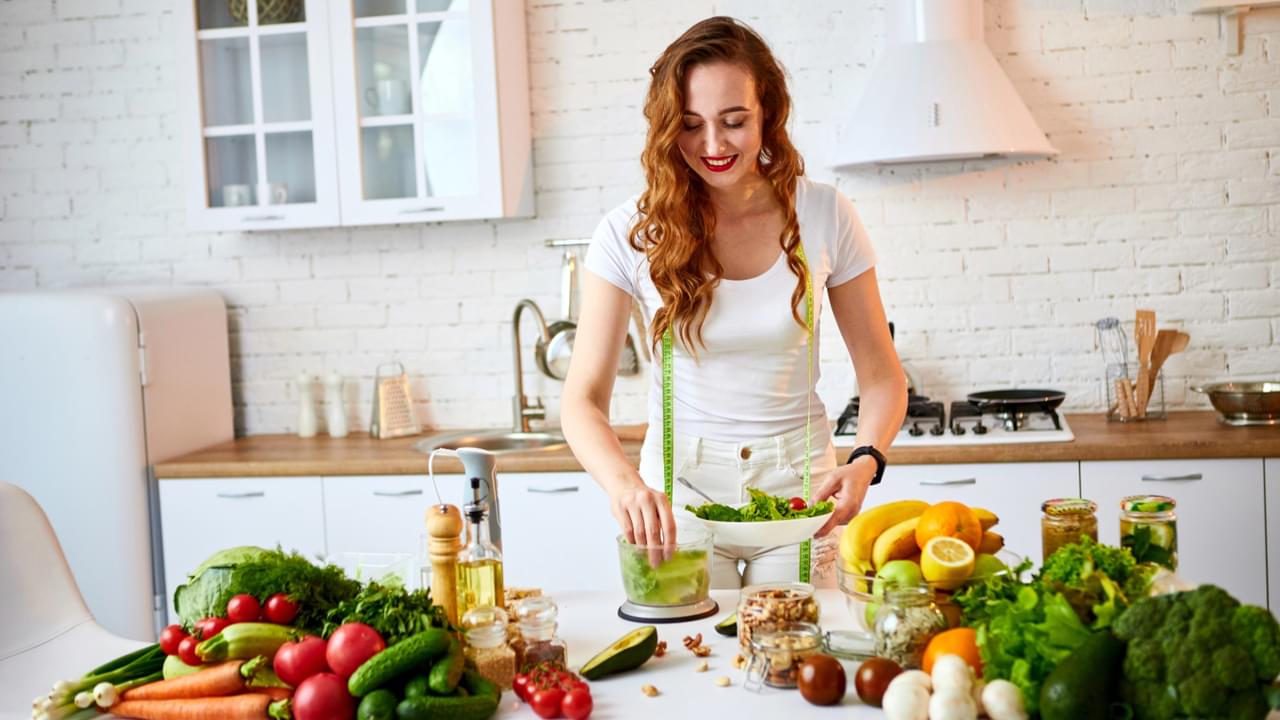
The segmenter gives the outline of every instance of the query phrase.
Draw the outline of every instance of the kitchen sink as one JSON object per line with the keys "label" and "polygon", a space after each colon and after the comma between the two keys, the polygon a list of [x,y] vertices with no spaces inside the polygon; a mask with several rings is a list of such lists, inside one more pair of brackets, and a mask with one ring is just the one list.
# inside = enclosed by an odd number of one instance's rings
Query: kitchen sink
{"label": "kitchen sink", "polygon": [[499,454],[518,452],[537,452],[558,450],[567,447],[567,442],[559,432],[515,432],[508,430],[480,430],[458,432],[433,436],[419,441],[415,446],[420,452],[427,453],[439,448],[454,449],[461,447],[472,447],[486,450]]}

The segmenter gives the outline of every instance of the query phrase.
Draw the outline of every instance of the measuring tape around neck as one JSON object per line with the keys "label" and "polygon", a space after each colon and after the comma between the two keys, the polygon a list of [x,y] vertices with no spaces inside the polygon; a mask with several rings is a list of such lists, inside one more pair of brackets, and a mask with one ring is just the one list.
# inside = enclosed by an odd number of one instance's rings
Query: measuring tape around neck
{"label": "measuring tape around neck", "polygon": [[[673,504],[674,456],[674,414],[673,409],[674,387],[673,360],[673,335],[669,325],[662,337],[662,423],[663,447],[664,490],[669,502]],[[802,482],[802,496],[807,504],[811,501],[811,409],[813,390],[813,362],[814,306],[812,281],[802,243],[797,248],[797,255],[803,264],[805,290],[806,366],[807,373],[806,398],[805,441]],[[799,562],[799,578],[801,582],[809,582],[811,567],[811,540],[801,542]]]}

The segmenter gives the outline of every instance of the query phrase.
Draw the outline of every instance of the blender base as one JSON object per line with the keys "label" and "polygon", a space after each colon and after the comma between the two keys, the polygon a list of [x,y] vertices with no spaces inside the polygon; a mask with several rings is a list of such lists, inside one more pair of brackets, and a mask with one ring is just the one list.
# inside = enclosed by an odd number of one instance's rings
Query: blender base
{"label": "blender base", "polygon": [[620,618],[633,622],[650,623],[671,623],[688,621],[706,618],[716,614],[719,609],[718,603],[713,599],[707,598],[691,604],[675,606],[656,606],[642,605],[626,601],[619,608],[617,613]]}

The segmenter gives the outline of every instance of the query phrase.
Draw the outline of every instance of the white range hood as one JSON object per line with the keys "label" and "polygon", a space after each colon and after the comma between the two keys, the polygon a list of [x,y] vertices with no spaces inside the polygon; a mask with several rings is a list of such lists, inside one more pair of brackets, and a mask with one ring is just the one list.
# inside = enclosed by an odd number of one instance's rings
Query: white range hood
{"label": "white range hood", "polygon": [[887,23],[885,48],[853,116],[840,128],[832,163],[834,167],[1001,157],[1021,158],[1057,155],[984,42],[982,0],[886,0]]}

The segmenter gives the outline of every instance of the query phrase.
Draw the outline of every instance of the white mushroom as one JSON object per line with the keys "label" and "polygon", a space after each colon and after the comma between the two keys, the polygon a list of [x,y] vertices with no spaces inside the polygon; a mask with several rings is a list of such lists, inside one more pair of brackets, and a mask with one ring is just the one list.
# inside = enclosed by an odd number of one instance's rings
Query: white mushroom
{"label": "white mushroom", "polygon": [[882,708],[888,720],[930,720],[930,699],[929,692],[922,686],[915,682],[897,683],[897,677],[887,688],[882,700]]}
{"label": "white mushroom", "polygon": [[954,690],[962,694],[967,694],[971,693],[974,677],[973,672],[969,665],[960,657],[956,655],[943,655],[935,661],[932,670],[932,683],[935,691]]}
{"label": "white mushroom", "polygon": [[977,720],[977,710],[968,689],[962,692],[951,689],[936,692],[931,698],[928,705],[929,720]]}
{"label": "white mushroom", "polygon": [[981,678],[974,680],[971,696],[974,702],[978,716],[983,717],[987,715],[982,697],[986,684]]}
{"label": "white mushroom", "polygon": [[920,670],[907,670],[894,677],[891,681],[889,687],[891,687],[895,684],[906,685],[917,685],[923,688],[927,692],[931,692],[933,688],[932,680],[928,674]]}
{"label": "white mushroom", "polygon": [[1025,709],[1021,692],[1017,686],[1006,680],[992,680],[984,689],[982,695],[982,703],[991,720],[1027,720],[1028,716]]}

